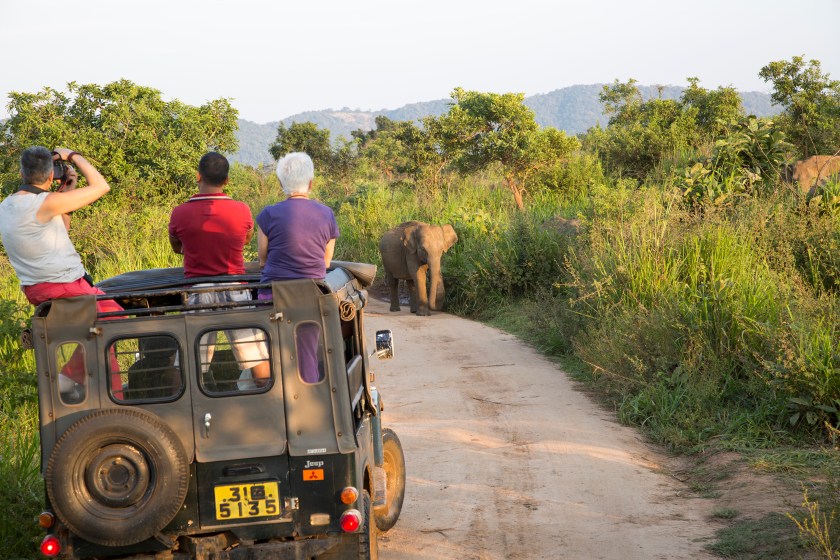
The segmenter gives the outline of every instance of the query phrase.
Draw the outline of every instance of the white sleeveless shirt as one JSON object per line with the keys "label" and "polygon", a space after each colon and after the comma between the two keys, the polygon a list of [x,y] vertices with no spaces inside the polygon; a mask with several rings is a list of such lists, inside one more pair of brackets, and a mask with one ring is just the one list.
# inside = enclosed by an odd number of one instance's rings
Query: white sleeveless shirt
{"label": "white sleeveless shirt", "polygon": [[85,270],[80,258],[71,241],[61,216],[56,216],[47,223],[41,223],[36,218],[36,213],[49,193],[38,194],[12,194],[0,203],[0,236],[11,264],[15,271],[22,286],[28,286],[44,282],[59,283],[73,282],[84,276]]}

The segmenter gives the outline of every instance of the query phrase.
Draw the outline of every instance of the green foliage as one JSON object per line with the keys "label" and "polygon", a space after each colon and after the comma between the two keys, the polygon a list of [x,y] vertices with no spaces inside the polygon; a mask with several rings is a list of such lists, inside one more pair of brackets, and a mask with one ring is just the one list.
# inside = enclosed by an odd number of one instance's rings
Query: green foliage
{"label": "green foliage", "polygon": [[568,159],[569,155],[580,146],[577,139],[566,137],[565,133],[552,128],[538,128],[532,111],[523,104],[524,94],[505,94],[483,93],[456,88],[452,94],[454,104],[447,115],[440,117],[441,133],[444,139],[443,143],[452,155],[454,167],[462,172],[471,173],[484,169],[495,163],[501,165],[506,187],[510,190],[519,209],[524,210],[523,195],[528,179],[536,172],[552,164]]}
{"label": "green foliage", "polygon": [[840,517],[840,478],[836,468],[829,472],[827,490],[818,500],[812,500],[807,490],[803,491],[802,511],[795,514],[788,514],[788,518],[794,522],[801,536],[809,548],[815,551],[824,559],[833,560],[840,558]]}
{"label": "green foliage", "polygon": [[617,79],[612,85],[604,86],[600,98],[610,119],[606,130],[596,126],[585,135],[584,144],[586,148],[599,154],[607,167],[613,174],[645,179],[666,160],[683,151],[700,149],[713,137],[724,132],[724,125],[742,114],[741,98],[733,88],[719,88],[712,92],[700,87],[698,78],[689,78],[690,86],[684,90],[680,100],[659,98],[643,101],[634,79],[622,84]]}
{"label": "green foliage", "polygon": [[723,529],[718,532],[718,541],[706,547],[711,551],[725,558],[735,558],[743,560],[775,560],[783,558],[800,558],[803,551],[794,526],[790,519],[779,513],[774,512],[758,519],[745,519]]}
{"label": "green foliage", "polygon": [[417,127],[410,122],[396,122],[381,115],[375,118],[376,126],[373,130],[366,132],[360,130],[353,132],[353,137],[357,140],[361,157],[389,181],[394,180],[396,173],[407,166],[408,156],[406,147],[402,141],[401,136],[412,133]]}
{"label": "green foliage", "polygon": [[804,317],[792,316],[788,327],[780,332],[776,340],[775,353],[764,364],[770,379],[788,395],[789,423],[794,426],[800,423],[805,427],[821,428],[825,424],[830,427],[840,428],[840,343],[837,338],[839,328],[834,318],[835,313],[823,313],[821,318],[817,313]]}
{"label": "green foliage", "polygon": [[328,169],[332,161],[332,148],[330,142],[330,134],[329,130],[319,128],[311,122],[293,123],[288,127],[282,121],[278,126],[276,139],[270,147],[269,151],[275,160],[280,158],[289,153],[296,152],[306,152],[312,159],[317,171],[322,172]]}
{"label": "green foliage", "polygon": [[836,180],[827,181],[816,186],[813,196],[809,199],[809,204],[817,208],[821,211],[831,216],[837,220],[840,220],[840,180]]}
{"label": "green foliage", "polygon": [[534,175],[530,183],[535,195],[541,192],[549,192],[564,196],[570,201],[587,198],[594,185],[603,183],[605,179],[600,160],[592,154],[579,152],[571,156],[566,163],[559,161],[540,170]]}
{"label": "green foliage", "polygon": [[69,147],[84,154],[107,179],[116,192],[126,191],[129,196],[144,199],[186,192],[195,185],[195,166],[202,155],[210,150],[228,153],[236,150],[237,111],[224,99],[213,100],[199,107],[193,107],[176,100],[165,102],[157,90],[137,85],[127,80],[122,80],[103,86],[68,83],[68,94],[47,87],[35,94],[12,92],[8,108],[11,116],[0,128],[0,183],[6,192],[18,185],[19,158],[22,151],[31,145],[42,145],[50,149],[59,146]]}
{"label": "green foliage", "polygon": [[835,154],[840,147],[840,81],[830,79],[829,74],[822,74],[820,62],[816,60],[806,61],[800,56],[795,56],[789,61],[784,60],[771,62],[760,70],[759,75],[765,82],[772,82],[773,87],[772,100],[785,108],[784,118],[780,119],[780,123],[788,137],[804,157],[821,154]]}
{"label": "green foliage", "polygon": [[43,505],[43,487],[40,475],[40,447],[39,443],[36,381],[34,373],[13,374],[4,372],[0,379],[0,474],[0,507],[4,513],[4,519],[0,526],[0,540],[3,544],[3,556],[7,558],[34,558],[38,540],[44,536],[35,519]]}
{"label": "green foliage", "polygon": [[751,195],[763,192],[774,186],[782,174],[783,165],[792,147],[785,141],[784,133],[771,121],[748,116],[729,124],[715,142],[711,156],[702,158],[686,169],[676,183],[691,204],[733,204],[739,196]]}
{"label": "green foliage", "polygon": [[726,124],[737,120],[744,112],[741,98],[736,90],[731,87],[720,87],[716,90],[710,91],[700,87],[698,77],[688,78],[689,87],[684,90],[681,97],[681,102],[684,108],[696,108],[695,123],[707,136],[719,136],[724,133]]}

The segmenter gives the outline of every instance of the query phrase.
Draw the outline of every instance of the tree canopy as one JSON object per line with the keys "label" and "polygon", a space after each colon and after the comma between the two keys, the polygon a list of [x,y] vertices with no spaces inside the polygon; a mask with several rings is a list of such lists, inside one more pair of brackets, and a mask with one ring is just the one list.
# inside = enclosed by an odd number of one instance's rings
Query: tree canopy
{"label": "tree canopy", "polygon": [[817,154],[836,154],[840,149],[840,81],[830,79],[829,75],[822,73],[820,62],[816,60],[806,61],[800,56],[795,56],[789,61],[784,60],[771,62],[760,70],[759,75],[764,80],[773,84],[772,100],[786,108],[780,123],[788,138],[797,148],[804,157]]}
{"label": "tree canopy", "polygon": [[657,167],[663,159],[679,151],[696,149],[711,141],[743,113],[741,99],[735,88],[723,87],[711,91],[700,87],[698,78],[689,78],[689,87],[683,91],[680,99],[665,99],[661,97],[644,101],[634,79],[622,84],[617,79],[612,85],[604,86],[600,98],[606,112],[610,117],[607,129],[596,127],[587,132],[584,145],[598,153],[614,172],[642,179]]}
{"label": "tree canopy", "polygon": [[475,172],[493,163],[501,164],[506,186],[510,190],[519,209],[524,209],[523,194],[526,188],[526,182],[535,171],[564,160],[579,146],[577,139],[568,137],[562,132],[552,128],[539,128],[535,120],[533,111],[524,105],[524,94],[518,93],[497,94],[463,90],[457,87],[452,94],[453,104],[448,114],[440,117],[444,145],[452,152],[454,166],[463,172]]}
{"label": "tree canopy", "polygon": [[322,173],[329,168],[332,158],[332,149],[330,141],[330,131],[326,129],[321,129],[313,123],[309,122],[298,123],[294,122],[287,127],[282,121],[278,126],[276,139],[270,147],[269,151],[275,160],[280,158],[289,153],[296,152],[305,152],[310,156],[317,170]]}
{"label": "tree canopy", "polygon": [[69,147],[85,155],[103,174],[115,190],[131,189],[133,196],[140,198],[183,191],[193,188],[197,163],[201,156],[211,150],[229,154],[236,150],[237,112],[226,99],[213,100],[199,107],[190,106],[177,100],[164,101],[158,90],[137,85],[127,80],[121,80],[105,85],[69,83],[66,93],[48,87],[36,93],[11,92],[9,107],[11,117],[0,128],[0,179],[6,191],[17,186],[19,158],[22,151],[31,145],[42,145],[50,149],[57,146]]}

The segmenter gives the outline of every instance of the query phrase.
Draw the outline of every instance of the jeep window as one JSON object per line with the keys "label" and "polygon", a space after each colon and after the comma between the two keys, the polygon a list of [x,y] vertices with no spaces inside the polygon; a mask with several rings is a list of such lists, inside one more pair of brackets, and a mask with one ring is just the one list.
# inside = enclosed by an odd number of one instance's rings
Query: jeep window
{"label": "jeep window", "polygon": [[67,342],[58,346],[56,352],[56,362],[59,373],[58,378],[60,397],[64,404],[76,404],[82,402],[86,395],[86,363],[84,347],[77,342]]}
{"label": "jeep window", "polygon": [[240,329],[206,331],[200,337],[198,344],[198,360],[201,370],[201,387],[209,395],[223,395],[246,392],[250,393],[266,391],[271,384],[271,380],[274,376],[273,372],[268,380],[254,379],[252,368],[263,363],[269,364],[269,341],[266,332],[259,328],[238,328]]}
{"label": "jeep window", "polygon": [[110,393],[116,402],[131,403],[154,400],[167,400],[175,398],[180,395],[184,388],[184,380],[181,369],[180,349],[177,340],[167,334],[118,339],[110,344],[108,362]]}
{"label": "jeep window", "polygon": [[315,322],[300,322],[295,329],[295,338],[296,354],[298,362],[298,373],[301,380],[306,383],[317,383],[325,379],[324,350],[324,343],[320,325]]}

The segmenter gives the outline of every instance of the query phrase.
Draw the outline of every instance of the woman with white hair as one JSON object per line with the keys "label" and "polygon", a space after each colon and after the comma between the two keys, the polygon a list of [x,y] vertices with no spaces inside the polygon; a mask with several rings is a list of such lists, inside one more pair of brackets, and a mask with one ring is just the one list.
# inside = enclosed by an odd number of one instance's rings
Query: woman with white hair
{"label": "woman with white hair", "polygon": [[258,229],[258,254],[262,272],[261,281],[308,278],[323,279],[333,255],[336,239],[340,234],[332,209],[309,198],[314,179],[314,168],[311,158],[303,152],[293,152],[278,160],[276,172],[287,198],[279,203],[264,208],[256,218]]}
{"label": "woman with white hair", "polygon": [[[335,242],[339,235],[339,229],[332,210],[327,206],[309,198],[314,179],[314,168],[311,158],[303,152],[295,152],[286,155],[277,162],[276,172],[286,197],[283,201],[264,208],[256,218],[258,229],[258,255],[262,271],[261,282],[294,279],[324,279],[334,252]],[[313,323],[304,323],[298,326],[298,358],[301,378],[307,382],[314,383],[323,379],[323,371],[319,371],[317,351],[320,332],[306,330],[318,326]],[[271,299],[271,290],[260,290],[259,299]]]}

